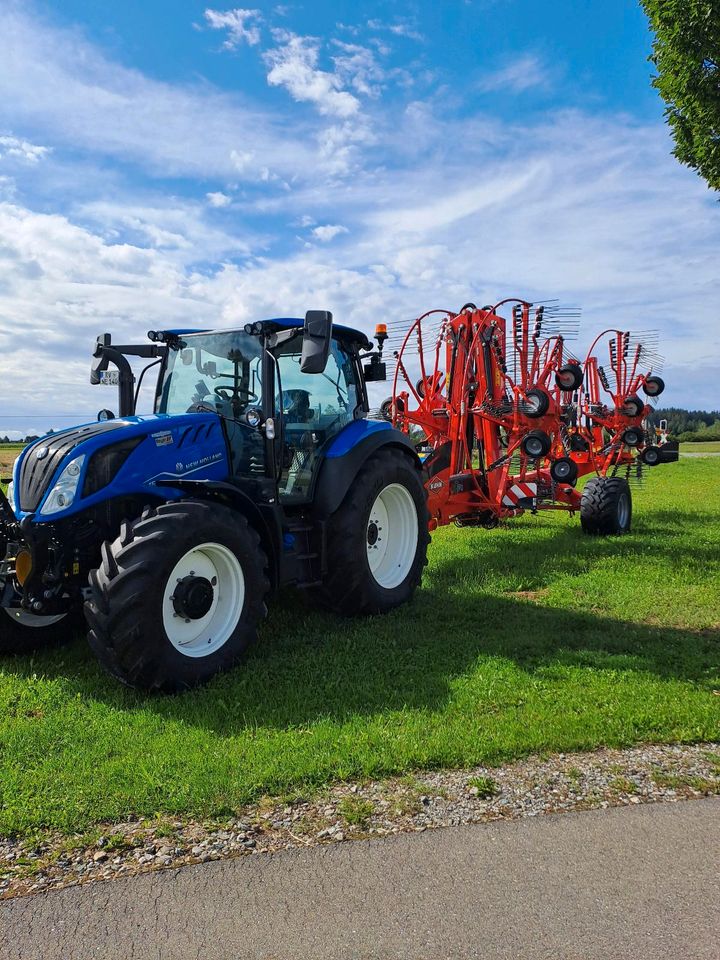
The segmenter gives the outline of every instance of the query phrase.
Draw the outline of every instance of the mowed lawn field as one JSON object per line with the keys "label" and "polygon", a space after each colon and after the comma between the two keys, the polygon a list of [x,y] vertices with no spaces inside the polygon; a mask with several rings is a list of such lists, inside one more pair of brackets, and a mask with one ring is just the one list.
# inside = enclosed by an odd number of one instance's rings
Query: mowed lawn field
{"label": "mowed lawn field", "polygon": [[0,444],[0,478],[9,478],[12,473],[12,468],[15,460],[19,455],[24,447],[24,444]]}
{"label": "mowed lawn field", "polygon": [[258,645],[243,666],[199,690],[171,698],[147,697],[123,688],[99,671],[81,636],[71,646],[31,658],[0,658],[0,833],[28,833],[47,826],[75,832],[103,820],[171,813],[221,817],[263,794],[295,795],[339,778],[373,777],[417,768],[499,763],[528,754],[654,742],[720,739],[720,458],[688,458],[649,472],[645,488],[636,494],[633,533],[623,538],[594,539],[581,534],[578,517],[551,513],[525,517],[492,531],[448,528],[435,532],[423,585],[413,603],[385,617],[351,622],[309,610],[293,592],[273,602]]}
{"label": "mowed lawn field", "polygon": [[687,442],[680,444],[680,451],[683,453],[720,453],[720,441],[699,441],[697,442]]}

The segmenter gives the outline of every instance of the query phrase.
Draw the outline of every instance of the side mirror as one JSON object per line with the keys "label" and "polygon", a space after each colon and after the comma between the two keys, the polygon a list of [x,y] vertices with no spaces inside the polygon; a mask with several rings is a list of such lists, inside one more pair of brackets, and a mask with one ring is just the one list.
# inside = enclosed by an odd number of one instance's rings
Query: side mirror
{"label": "side mirror", "polygon": [[115,414],[111,410],[107,409],[103,409],[98,412],[97,419],[98,422],[104,422],[115,419]]}
{"label": "side mirror", "polygon": [[311,310],[306,313],[304,326],[300,369],[302,373],[315,374],[322,373],[325,369],[328,361],[332,331],[332,313],[328,311]]}
{"label": "side mirror", "polygon": [[363,370],[364,378],[366,382],[379,382],[386,381],[387,377],[386,368],[386,363],[380,360],[380,357],[376,355],[371,358],[369,363],[364,365]]}
{"label": "side mirror", "polygon": [[111,346],[111,336],[108,332],[97,337],[96,342],[95,349],[93,353],[93,361],[91,365],[90,382],[93,385],[99,385],[102,381],[101,374],[108,370],[109,360],[102,348]]}

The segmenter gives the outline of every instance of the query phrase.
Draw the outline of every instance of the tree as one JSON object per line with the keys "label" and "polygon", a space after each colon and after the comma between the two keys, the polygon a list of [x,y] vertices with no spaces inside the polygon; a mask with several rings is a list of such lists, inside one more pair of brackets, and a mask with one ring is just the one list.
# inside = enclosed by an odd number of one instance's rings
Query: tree
{"label": "tree", "polygon": [[716,190],[720,190],[720,0],[641,0],[655,35],[652,60],[659,72],[652,82],[667,105],[665,113],[675,141],[674,155],[683,163],[693,168]]}

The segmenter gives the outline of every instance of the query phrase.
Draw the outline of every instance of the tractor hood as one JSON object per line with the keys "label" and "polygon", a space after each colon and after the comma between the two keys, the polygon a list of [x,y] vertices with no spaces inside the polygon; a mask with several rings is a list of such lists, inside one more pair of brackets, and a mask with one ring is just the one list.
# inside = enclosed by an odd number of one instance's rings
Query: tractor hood
{"label": "tractor hood", "polygon": [[169,491],[155,489],[158,482],[194,476],[200,479],[225,479],[228,473],[226,445],[220,418],[213,413],[137,416],[83,425],[43,437],[26,448],[14,467],[12,505],[19,520],[32,513],[36,522],[51,522],[80,512],[109,498],[148,494],[167,498]]}

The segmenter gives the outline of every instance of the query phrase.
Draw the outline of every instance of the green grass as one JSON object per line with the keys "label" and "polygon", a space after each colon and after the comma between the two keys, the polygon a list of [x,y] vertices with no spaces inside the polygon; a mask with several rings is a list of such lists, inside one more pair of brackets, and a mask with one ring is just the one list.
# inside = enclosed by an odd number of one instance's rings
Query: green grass
{"label": "green grass", "polygon": [[414,602],[380,619],[348,621],[308,610],[294,593],[274,602],[257,647],[243,666],[198,691],[171,698],[147,697],[123,688],[102,673],[80,638],[70,647],[33,658],[0,659],[0,833],[56,827],[66,831],[88,830],[98,821],[166,813],[219,817],[262,795],[310,791],[334,779],[374,777],[426,767],[492,765],[525,755],[654,741],[700,741],[720,738],[720,609],[720,459],[687,459],[649,472],[648,487],[636,496],[633,533],[621,539],[584,538],[577,519],[561,513],[527,516],[494,531],[448,528],[435,532],[427,573]]}
{"label": "green grass", "polygon": [[338,811],[348,824],[355,826],[364,826],[367,821],[374,813],[374,806],[372,802],[368,800],[352,796],[348,796],[341,798],[337,806]]}
{"label": "green grass", "polygon": [[720,441],[700,441],[698,442],[684,442],[680,444],[680,451],[683,453],[720,453]]}
{"label": "green grass", "polygon": [[468,785],[476,790],[477,796],[484,798],[490,798],[498,794],[499,790],[498,786],[495,780],[487,775],[468,778]]}

